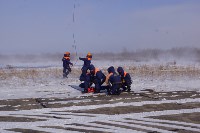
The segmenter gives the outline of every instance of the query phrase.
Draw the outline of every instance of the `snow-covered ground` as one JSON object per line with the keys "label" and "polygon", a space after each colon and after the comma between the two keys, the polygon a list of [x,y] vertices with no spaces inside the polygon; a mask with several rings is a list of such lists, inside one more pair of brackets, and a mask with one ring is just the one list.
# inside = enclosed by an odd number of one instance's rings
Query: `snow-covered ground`
{"label": "snow-covered ground", "polygon": [[[54,71],[55,69],[59,70],[58,75],[54,76],[49,75],[45,75],[46,73],[41,77],[27,78],[22,78],[13,76],[6,79],[2,79],[0,82],[0,87],[1,91],[0,95],[0,99],[13,99],[17,98],[48,97],[52,97],[56,96],[61,97],[72,97],[82,95],[80,92],[67,85],[80,85],[79,77],[80,71],[70,74],[68,79],[62,79],[62,66],[61,62],[52,62],[48,64],[42,64],[40,63],[36,64],[28,63],[30,64],[25,63],[17,64],[10,65],[15,67],[16,71],[22,71],[27,69],[31,69],[38,70],[42,69],[42,72],[47,71]],[[125,70],[131,74],[133,82],[131,89],[136,92],[140,92],[140,90],[147,89],[152,89],[156,91],[185,91],[189,90],[194,91],[199,91],[200,85],[200,75],[196,75],[193,77],[186,75],[174,77],[165,74],[157,77],[150,77],[147,71],[144,77],[139,74],[132,73],[129,69],[134,66],[140,66],[144,65],[144,62],[140,63],[128,61],[120,61],[94,61],[92,62],[95,66],[106,70],[110,66],[115,66],[116,69],[119,65],[125,68]],[[200,69],[199,64],[185,63],[181,62],[180,64],[176,64],[176,66],[195,67],[194,69]],[[161,65],[165,66],[169,64],[165,62],[148,62],[146,67],[150,66],[149,67]],[[82,62],[78,61],[72,69],[76,71],[81,69]],[[5,69],[5,73],[8,71],[12,71],[12,69]],[[105,75],[108,73],[104,70]]]}
{"label": "snow-covered ground", "polygon": [[[163,97],[158,100],[130,101],[127,103],[123,101],[124,99],[119,97],[113,100],[112,97],[109,102],[115,101],[115,103],[89,104],[87,106],[75,105],[84,102],[91,102],[93,98],[101,96],[107,97],[105,93],[101,94],[102,95],[87,93],[89,94],[83,94],[79,91],[69,86],[70,85],[78,86],[80,82],[78,79],[82,63],[83,62],[78,61],[73,68],[76,72],[70,74],[68,79],[62,79],[62,66],[61,62],[57,62],[42,64],[33,64],[29,63],[23,64],[10,64],[16,67],[14,71],[19,71],[29,69],[48,71],[53,71],[57,70],[59,71],[56,76],[47,75],[31,78],[21,78],[18,76],[13,76],[5,78],[2,75],[8,74],[14,68],[3,68],[7,65],[2,65],[3,72],[1,73],[0,90],[0,101],[7,101],[15,99],[23,99],[25,103],[26,99],[69,99],[67,100],[51,102],[51,104],[67,104],[71,103],[75,104],[67,107],[31,109],[29,110],[17,109],[21,106],[19,102],[16,106],[15,104],[16,110],[0,110],[0,117],[6,116],[7,117],[22,117],[40,119],[44,121],[31,121],[24,123],[25,122],[0,120],[0,132],[13,132],[18,130],[16,129],[24,129],[23,133],[32,130],[56,133],[54,132],[120,132],[118,133],[126,132],[148,132],[152,131],[163,132],[176,132],[176,130],[169,130],[169,128],[178,129],[183,129],[187,131],[200,132],[200,124],[166,120],[152,119],[153,116],[170,115],[188,113],[200,113],[200,106],[193,108],[188,108],[151,111],[135,113],[119,114],[115,115],[103,114],[77,113],[72,111],[79,111],[105,108],[112,107],[112,108],[133,106],[134,107],[152,105],[158,105],[172,103],[181,104],[196,103],[196,104],[200,103],[199,93],[200,91],[200,76],[197,72],[194,76],[181,74],[177,76],[172,74],[157,75],[151,76],[152,73],[139,74],[133,71],[129,68],[145,65],[152,66],[162,65],[166,66],[171,64],[164,62],[147,62],[149,63],[141,62],[140,63],[129,61],[93,61],[93,64],[103,70],[105,70],[112,65],[116,67],[121,66],[125,68],[125,70],[131,74],[133,82],[131,89],[134,93],[135,99],[140,96],[136,94],[143,93],[146,88],[155,92],[163,92],[163,95],[168,92],[174,92],[170,97],[173,98],[178,97],[175,92],[182,91],[188,92],[193,91],[198,92],[190,97],[173,99],[166,99]],[[200,67],[198,63],[187,63],[181,62],[175,65],[179,68],[180,66],[187,67],[193,67],[199,71]],[[10,105],[1,104],[0,109]],[[82,100],[72,98],[79,98],[82,97],[89,97]],[[14,129],[9,131],[4,129]]]}

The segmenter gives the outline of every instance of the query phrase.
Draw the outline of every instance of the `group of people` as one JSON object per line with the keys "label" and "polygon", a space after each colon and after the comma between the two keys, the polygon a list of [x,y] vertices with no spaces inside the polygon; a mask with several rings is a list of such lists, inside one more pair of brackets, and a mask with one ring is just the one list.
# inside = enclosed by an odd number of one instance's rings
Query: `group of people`
{"label": "group of people", "polygon": [[[107,69],[108,75],[105,76],[103,72],[92,64],[91,65],[92,55],[91,53],[88,53],[85,58],[78,57],[80,58],[78,59],[84,61],[83,67],[81,68],[82,72],[79,79],[82,83],[78,86],[85,89],[82,91],[85,93],[89,92],[88,91],[88,87],[89,89],[94,83],[94,93],[98,93],[102,90],[107,90],[108,95],[118,95],[122,92],[120,91],[126,91],[130,92],[131,91],[131,87],[132,81],[129,73],[125,72],[123,68],[122,67],[118,67],[116,72],[114,67],[112,66],[111,66]],[[70,53],[68,52],[66,52],[62,60],[63,62],[63,77],[66,78],[67,78],[67,76],[71,71],[70,65],[74,66],[72,65],[74,64],[70,62]],[[105,85],[102,84],[106,83],[105,84]]]}

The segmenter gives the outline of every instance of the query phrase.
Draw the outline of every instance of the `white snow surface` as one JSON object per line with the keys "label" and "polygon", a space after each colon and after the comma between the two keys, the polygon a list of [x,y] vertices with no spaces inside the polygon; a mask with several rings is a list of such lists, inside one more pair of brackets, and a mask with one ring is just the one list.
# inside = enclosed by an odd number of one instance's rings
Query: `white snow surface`
{"label": "white snow surface", "polygon": [[[48,120],[46,121],[41,121],[26,123],[26,127],[23,122],[0,122],[0,132],[6,133],[10,133],[13,131],[7,131],[3,129],[15,128],[36,129],[34,130],[44,131],[52,133],[58,132],[63,133],[68,132],[62,129],[48,128],[42,128],[39,126],[61,126],[66,128],[68,127],[72,128],[73,127],[81,129],[95,130],[97,131],[125,133],[130,132],[144,132],[131,129],[125,129],[120,127],[108,126],[94,123],[90,123],[97,121],[108,123],[116,124],[138,128],[146,129],[147,130],[161,132],[163,133],[168,131],[164,129],[160,129],[141,125],[139,123],[147,124],[151,125],[152,124],[161,126],[178,128],[199,132],[200,125],[191,123],[162,120],[146,118],[149,116],[155,116],[172,114],[187,113],[200,112],[200,108],[191,109],[171,110],[157,111],[116,115],[90,114],[89,115],[95,117],[88,117],[88,114],[85,114],[81,113],[82,116],[77,116],[78,113],[65,112],[65,111],[94,109],[99,108],[105,107],[126,106],[140,106],[148,104],[175,103],[200,102],[200,99],[187,98],[187,99],[176,100],[172,100],[152,101],[137,102],[127,103],[120,102],[110,105],[109,104],[84,106],[78,106],[58,108],[49,108],[15,111],[0,111],[1,116],[11,116],[22,117],[25,115],[30,118],[42,118],[39,116],[30,116],[33,115],[42,115],[55,116],[65,118],[63,119],[59,119],[43,118]],[[85,95],[94,95],[92,94],[83,94],[79,91],[69,86],[70,85],[74,85],[78,86],[81,82],[71,74],[68,79],[63,79],[61,74],[61,78],[50,78],[45,80],[45,82],[34,82],[29,79],[25,80],[21,84],[21,79],[17,78],[13,78],[8,81],[0,81],[0,100],[18,99],[25,98],[64,98],[77,97]],[[144,89],[151,89],[158,92],[181,91],[200,91],[200,78],[194,78],[184,77],[173,80],[169,78],[165,79],[152,79],[141,77],[135,77],[132,78],[133,82],[131,89],[136,92],[140,92]],[[135,62],[124,61],[124,62],[103,62],[94,61],[93,64],[101,68],[106,68],[112,65],[115,66],[128,66],[135,65]],[[72,123],[87,124],[94,126],[100,127],[101,128],[87,127],[83,126],[67,125]],[[52,111],[62,111],[58,114],[53,114]],[[79,62],[76,67],[81,69],[81,63]],[[130,124],[127,122],[133,122],[138,124]],[[124,118],[130,118],[134,120],[128,120]],[[189,126],[194,126],[199,128],[192,128]],[[158,122],[167,122],[162,124]],[[22,65],[16,64],[19,66],[24,66]],[[0,107],[6,106],[5,104]],[[184,66],[184,63],[180,64]],[[181,126],[177,124],[183,124]],[[28,66],[31,67],[30,63]],[[41,66],[39,63],[38,67]],[[75,131],[69,131],[72,132],[77,132]],[[34,67],[37,67],[35,64]]]}

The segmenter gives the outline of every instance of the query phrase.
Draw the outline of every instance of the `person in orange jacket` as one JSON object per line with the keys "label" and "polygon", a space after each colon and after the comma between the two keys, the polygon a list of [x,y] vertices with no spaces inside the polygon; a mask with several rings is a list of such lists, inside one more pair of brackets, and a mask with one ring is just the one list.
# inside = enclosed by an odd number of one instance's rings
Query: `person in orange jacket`
{"label": "person in orange jacket", "polygon": [[71,71],[70,65],[74,66],[72,65],[74,64],[70,62],[70,52],[65,52],[63,59],[62,57],[63,65],[63,78],[69,78],[67,77],[68,75]]}
{"label": "person in orange jacket", "polygon": [[118,67],[117,70],[117,71],[121,77],[123,91],[127,91],[130,92],[131,91],[131,87],[132,81],[130,75],[130,74],[125,71],[124,71],[122,67]]}

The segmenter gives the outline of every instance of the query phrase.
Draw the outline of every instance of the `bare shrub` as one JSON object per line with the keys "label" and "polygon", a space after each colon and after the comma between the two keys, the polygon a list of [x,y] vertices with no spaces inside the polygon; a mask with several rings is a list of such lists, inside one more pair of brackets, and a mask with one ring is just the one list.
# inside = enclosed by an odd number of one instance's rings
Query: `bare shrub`
{"label": "bare shrub", "polygon": [[143,65],[141,66],[137,66],[129,67],[129,68],[128,72],[134,76],[141,76],[150,77],[159,78],[165,76],[163,77],[177,78],[185,76],[183,77],[189,77],[196,78],[200,76],[200,68],[193,66],[171,66],[165,65],[151,66]]}
{"label": "bare shrub", "polygon": [[[158,65],[141,65],[139,66],[132,66],[124,67],[125,71],[126,71],[131,74],[132,77],[140,77],[156,79],[157,78],[176,78],[185,77],[198,78],[200,75],[200,69],[199,67],[191,66],[178,66]],[[23,69],[0,69],[0,79],[3,80],[8,80],[13,78],[14,77],[24,80],[24,79],[33,80],[34,82],[38,81],[44,81],[48,79],[49,80],[60,78],[62,77],[62,68],[56,68],[58,67],[54,68],[43,68]],[[69,76],[73,78],[78,80],[81,73],[81,69],[79,68],[72,68],[72,71]],[[108,74],[107,72],[107,68],[101,68],[102,72],[106,75]]]}

